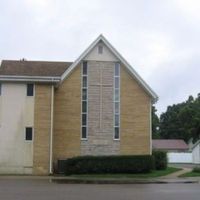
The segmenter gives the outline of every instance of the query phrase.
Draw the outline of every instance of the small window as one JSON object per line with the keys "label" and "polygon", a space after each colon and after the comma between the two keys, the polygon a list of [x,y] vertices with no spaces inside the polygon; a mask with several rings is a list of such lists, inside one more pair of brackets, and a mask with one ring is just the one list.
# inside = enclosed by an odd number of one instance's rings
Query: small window
{"label": "small window", "polygon": [[26,128],[25,132],[26,130],[25,135],[25,140],[28,141],[32,141],[32,127],[26,127]]}
{"label": "small window", "polygon": [[87,101],[82,101],[82,112],[85,113],[87,112]]}
{"label": "small window", "polygon": [[115,127],[114,139],[119,139],[119,127]]}
{"label": "small window", "polygon": [[83,79],[83,88],[86,88],[87,86],[87,76],[84,76]]}
{"label": "small window", "polygon": [[119,88],[119,77],[115,77],[115,88]]}
{"label": "small window", "polygon": [[0,95],[1,97],[2,89],[2,84],[0,82]]}
{"label": "small window", "polygon": [[82,92],[82,100],[87,100],[87,89],[83,89]]}
{"label": "small window", "polygon": [[98,47],[98,52],[99,54],[103,54],[103,47],[104,46],[100,45]]}
{"label": "small window", "polygon": [[82,125],[85,126],[87,125],[87,114],[82,114]]}
{"label": "small window", "polygon": [[120,68],[120,64],[119,63],[115,63],[115,76],[119,76]]}
{"label": "small window", "polygon": [[87,62],[83,62],[83,66],[82,71],[83,75],[87,75]]}
{"label": "small window", "polygon": [[87,137],[87,127],[82,127],[82,139],[86,139]]}
{"label": "small window", "polygon": [[34,92],[34,85],[32,84],[27,84],[27,96],[33,96]]}

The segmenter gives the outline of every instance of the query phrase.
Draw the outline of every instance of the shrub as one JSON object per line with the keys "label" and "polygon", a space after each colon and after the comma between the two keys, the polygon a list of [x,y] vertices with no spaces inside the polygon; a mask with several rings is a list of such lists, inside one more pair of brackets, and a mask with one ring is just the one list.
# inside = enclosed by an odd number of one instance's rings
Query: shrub
{"label": "shrub", "polygon": [[154,160],[153,156],[147,155],[143,156],[83,156],[71,158],[66,160],[65,166],[66,168],[66,172],[65,170],[66,175],[75,174],[91,174],[112,173],[147,173],[151,171],[154,167]]}
{"label": "shrub", "polygon": [[163,151],[153,151],[153,154],[152,154],[154,158],[155,162],[155,169],[158,170],[162,170],[167,168],[167,162],[168,164],[167,156],[167,152]]}
{"label": "shrub", "polygon": [[200,173],[200,167],[194,167],[192,171],[193,172]]}

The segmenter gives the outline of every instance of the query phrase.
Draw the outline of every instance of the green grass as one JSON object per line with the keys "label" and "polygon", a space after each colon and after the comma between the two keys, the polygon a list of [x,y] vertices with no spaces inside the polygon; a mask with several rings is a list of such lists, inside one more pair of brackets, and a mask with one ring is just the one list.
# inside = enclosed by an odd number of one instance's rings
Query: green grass
{"label": "green grass", "polygon": [[200,173],[198,172],[190,172],[183,174],[178,177],[199,177],[200,175]]}
{"label": "green grass", "polygon": [[99,179],[108,178],[121,178],[119,179],[128,178],[154,178],[167,175],[175,172],[180,170],[182,169],[171,167],[169,167],[165,170],[155,170],[149,173],[133,174],[92,174],[74,175],[70,175],[70,177],[81,178],[101,178]]}

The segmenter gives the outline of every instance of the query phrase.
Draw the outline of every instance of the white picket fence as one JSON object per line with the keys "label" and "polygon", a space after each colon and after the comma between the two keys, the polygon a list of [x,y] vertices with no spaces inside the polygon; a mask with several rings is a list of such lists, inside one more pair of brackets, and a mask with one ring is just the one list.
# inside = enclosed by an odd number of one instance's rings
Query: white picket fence
{"label": "white picket fence", "polygon": [[171,163],[191,163],[193,162],[192,153],[176,152],[177,153],[173,152],[168,152],[167,154],[168,158],[168,162]]}

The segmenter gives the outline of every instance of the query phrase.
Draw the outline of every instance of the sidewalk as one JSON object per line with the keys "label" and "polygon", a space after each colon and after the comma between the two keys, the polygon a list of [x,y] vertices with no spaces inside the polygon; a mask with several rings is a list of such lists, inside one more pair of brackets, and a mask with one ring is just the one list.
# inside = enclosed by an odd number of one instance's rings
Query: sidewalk
{"label": "sidewalk", "polygon": [[176,179],[181,175],[192,171],[192,169],[190,168],[183,168],[182,170],[169,174],[165,176],[159,177],[159,178],[163,179],[161,178],[166,179]]}

